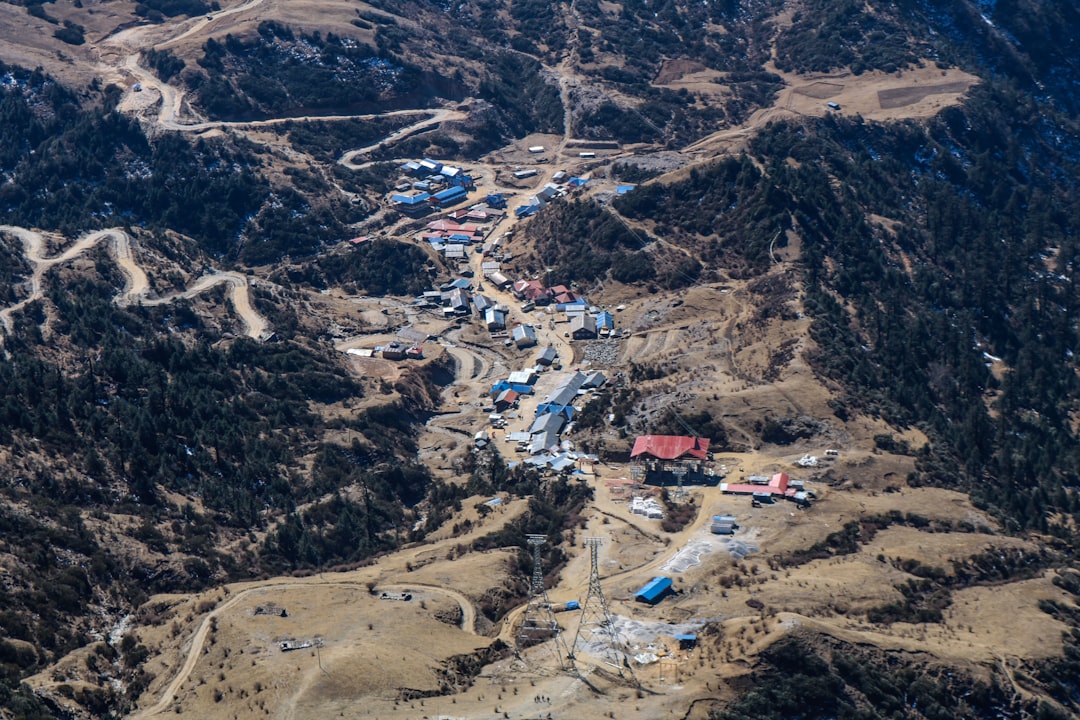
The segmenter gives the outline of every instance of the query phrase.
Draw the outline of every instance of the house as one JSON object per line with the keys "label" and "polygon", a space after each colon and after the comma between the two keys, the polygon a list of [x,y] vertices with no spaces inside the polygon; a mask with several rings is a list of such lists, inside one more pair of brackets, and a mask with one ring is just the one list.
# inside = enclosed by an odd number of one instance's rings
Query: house
{"label": "house", "polygon": [[493,193],[488,195],[484,198],[484,202],[491,208],[498,209],[502,209],[506,208],[507,202],[503,195],[498,193]]}
{"label": "house", "polygon": [[572,336],[575,340],[580,340],[593,339],[597,337],[595,318],[584,314],[574,318],[571,322],[571,327],[570,331]]}
{"label": "house", "polygon": [[462,245],[457,244],[455,245],[447,245],[443,246],[443,255],[448,260],[465,260],[467,256],[465,249]]}
{"label": "house", "polygon": [[555,183],[561,183],[568,177],[568,173],[560,170],[554,173],[551,180]]}
{"label": "house", "polygon": [[394,341],[383,347],[381,354],[384,359],[393,360],[403,360],[406,356],[407,347],[403,344]]}
{"label": "house", "polygon": [[510,285],[510,281],[504,274],[499,271],[494,271],[487,275],[488,280],[497,288],[502,289]]}
{"label": "house", "polygon": [[537,345],[537,338],[535,330],[530,325],[519,325],[513,328],[512,337],[514,344],[520,349]]}
{"label": "house", "polygon": [[517,385],[521,384],[531,386],[536,383],[538,376],[536,372],[532,370],[524,370],[511,372],[507,381],[513,385]]}
{"label": "house", "polygon": [[606,383],[606,376],[601,372],[597,371],[588,375],[585,381],[582,385],[582,389],[595,389],[600,387]]}
{"label": "house", "polygon": [[653,579],[634,594],[635,600],[652,605],[656,604],[672,591],[672,581],[669,577],[659,576]]}
{"label": "house", "polygon": [[468,315],[470,311],[469,308],[470,303],[468,294],[463,288],[455,288],[448,293],[447,306],[452,309],[454,315]]}
{"label": "house", "polygon": [[553,347],[549,346],[539,352],[536,357],[536,364],[544,366],[549,366],[553,364],[558,357],[557,351]]}
{"label": "house", "polygon": [[517,170],[512,173],[515,179],[524,179],[535,176],[538,174],[536,169],[532,168],[527,168],[525,169]]}
{"label": "house", "polygon": [[499,393],[494,400],[496,411],[501,412],[517,406],[518,400],[521,394],[511,389],[506,389]]}
{"label": "house", "polygon": [[481,264],[482,275],[487,276],[494,272],[498,272],[501,268],[501,264],[497,261],[483,261]]}
{"label": "house", "polygon": [[513,284],[513,292],[518,299],[533,302],[538,306],[545,306],[549,304],[551,299],[548,289],[538,280],[519,280]]}
{"label": "house", "polygon": [[484,313],[489,307],[494,307],[496,303],[489,298],[483,295],[478,295],[473,298],[473,304],[478,313]]}
{"label": "house", "polygon": [[537,193],[537,197],[544,203],[549,202],[557,197],[560,193],[559,187],[551,183],[548,183]]}
{"label": "house", "polygon": [[601,336],[609,336],[614,329],[615,325],[614,321],[614,317],[610,312],[602,311],[595,315],[597,332]]}
{"label": "house", "polygon": [[409,347],[406,351],[406,357],[409,359],[418,360],[423,359],[423,350],[422,346],[416,345]]}
{"label": "house", "polygon": [[515,209],[515,216],[520,219],[533,215],[541,208],[537,205],[533,205],[522,205]]}
{"label": "house", "polygon": [[506,311],[502,310],[497,307],[488,307],[485,311],[484,318],[487,329],[492,332],[497,331],[501,331],[506,329]]}
{"label": "house", "polygon": [[528,153],[536,154],[543,153],[545,149],[543,145],[537,145],[533,146],[528,146]]}

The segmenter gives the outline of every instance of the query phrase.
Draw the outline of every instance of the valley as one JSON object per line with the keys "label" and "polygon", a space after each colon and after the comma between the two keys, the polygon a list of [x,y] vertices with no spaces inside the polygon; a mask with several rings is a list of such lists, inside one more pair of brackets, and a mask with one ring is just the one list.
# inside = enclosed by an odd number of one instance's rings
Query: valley
{"label": "valley", "polygon": [[[531,3],[503,10],[489,38],[467,34],[469,5],[442,10],[402,4],[253,0],[146,20],[125,2],[38,6],[60,27],[78,17],[84,44],[11,32],[21,8],[0,7],[0,29],[16,39],[0,60],[26,64],[108,97],[110,112],[146,136],[116,145],[124,172],[106,170],[88,186],[149,179],[169,162],[155,143],[180,141],[198,149],[187,166],[249,182],[209,198],[229,209],[196,224],[188,211],[131,210],[110,199],[90,224],[13,221],[0,227],[7,266],[0,308],[6,363],[44,358],[20,376],[12,402],[51,408],[37,381],[58,399],[55,420],[11,416],[0,456],[12,470],[3,514],[95,537],[97,561],[63,547],[37,566],[86,578],[83,599],[65,609],[78,625],[62,649],[19,656],[19,681],[57,717],[418,718],[782,717],[810,707],[807,717],[1074,717],[1075,661],[1080,573],[1075,561],[1075,468],[1027,458],[1060,446],[1073,458],[1076,409],[1071,344],[1074,328],[1072,205],[1034,215],[1067,195],[1025,167],[1011,172],[1012,195],[969,177],[1005,156],[1018,167],[1044,152],[1046,175],[1062,182],[1074,166],[1060,134],[1028,122],[1032,146],[985,149],[973,129],[1008,137],[979,113],[1001,89],[965,55],[949,60],[925,38],[870,67],[869,41],[847,67],[791,50],[803,13],[829,15],[816,1],[740,5],[723,32],[686,20],[651,21],[633,4],[556,4],[543,37],[526,33]],[[987,194],[1033,214],[1009,229],[1028,279],[996,283],[980,262],[998,227],[950,193],[961,199]],[[1006,332],[971,308],[1060,333],[1059,401],[1028,407],[1012,383],[1050,372],[1021,326]],[[663,25],[694,27],[701,58],[615,55],[631,19],[661,47]],[[328,72],[358,96],[322,109],[302,102],[295,67]],[[1,563],[26,617],[46,584],[10,543]],[[638,442],[707,438],[699,457],[642,454]],[[612,624],[592,627],[567,602],[590,605],[590,578],[602,586]],[[38,499],[33,481],[63,475],[64,511]],[[12,613],[1,618],[5,648],[37,648]],[[80,282],[92,283],[95,318],[61,297]],[[175,178],[145,196],[205,203]],[[559,636],[522,644],[522,623],[555,621]],[[43,106],[33,81],[9,72],[7,85]],[[672,591],[653,602],[642,586],[667,577]],[[657,70],[643,82],[620,79],[637,65]],[[512,61],[532,70],[519,77],[498,76]],[[78,442],[42,438],[49,423]],[[527,537],[544,537],[535,569]],[[613,649],[594,637],[607,628],[618,637]],[[600,541],[594,577],[587,538]],[[582,626],[594,639],[569,648]]]}

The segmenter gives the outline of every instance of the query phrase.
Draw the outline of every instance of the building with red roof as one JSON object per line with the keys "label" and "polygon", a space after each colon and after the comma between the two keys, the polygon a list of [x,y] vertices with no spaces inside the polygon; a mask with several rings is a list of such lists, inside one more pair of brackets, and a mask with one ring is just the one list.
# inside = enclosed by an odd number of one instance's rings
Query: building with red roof
{"label": "building with red roof", "polygon": [[785,473],[775,473],[765,485],[759,482],[749,483],[721,483],[720,488],[723,493],[728,494],[755,495],[767,493],[774,497],[783,497],[789,499],[795,499],[798,489],[790,486],[790,476]]}
{"label": "building with red roof", "polygon": [[637,438],[631,451],[631,460],[634,464],[633,474],[643,476],[645,483],[660,485],[672,485],[680,483],[693,485],[714,484],[721,478],[715,474],[709,451],[710,439],[684,436],[644,435]]}
{"label": "building with red roof", "polygon": [[631,454],[631,459],[645,457],[660,460],[676,460],[688,457],[703,460],[707,459],[708,453],[709,439],[684,436],[643,435],[636,438]]}

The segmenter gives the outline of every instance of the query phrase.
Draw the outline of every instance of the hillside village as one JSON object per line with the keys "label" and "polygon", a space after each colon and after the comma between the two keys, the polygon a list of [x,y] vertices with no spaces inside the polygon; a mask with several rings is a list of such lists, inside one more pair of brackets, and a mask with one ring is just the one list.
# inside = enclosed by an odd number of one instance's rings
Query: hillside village
{"label": "hillside village", "polygon": [[6,6],[4,56],[78,80],[69,93],[43,71],[8,69],[0,86],[10,123],[4,161],[3,375],[8,393],[0,452],[11,471],[2,491],[0,718],[205,717],[539,720],[633,717],[703,720],[864,717],[1063,719],[1080,709],[1075,400],[1075,104],[1062,92],[1075,56],[1047,4],[752,2],[651,7],[628,4],[427,4],[245,1],[220,7],[118,2]]}

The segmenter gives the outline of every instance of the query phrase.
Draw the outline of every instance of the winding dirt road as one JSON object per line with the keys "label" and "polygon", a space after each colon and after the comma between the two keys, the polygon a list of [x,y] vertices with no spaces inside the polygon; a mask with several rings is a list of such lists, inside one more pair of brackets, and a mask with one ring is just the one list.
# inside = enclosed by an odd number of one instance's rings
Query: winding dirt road
{"label": "winding dirt road", "polygon": [[191,298],[222,283],[229,285],[229,297],[237,314],[245,325],[247,336],[257,339],[263,338],[269,329],[269,323],[252,307],[247,276],[234,272],[214,272],[200,278],[187,289],[166,296],[149,298],[149,282],[146,273],[135,261],[131,248],[131,239],[124,231],[117,228],[98,231],[86,235],[53,257],[44,257],[45,244],[44,236],[39,232],[19,227],[0,225],[0,235],[10,235],[22,241],[24,257],[32,267],[29,283],[30,293],[26,298],[0,311],[0,319],[8,336],[13,332],[13,314],[27,305],[43,297],[43,277],[54,266],[75,259],[104,240],[108,240],[113,255],[125,276],[125,288],[113,299],[118,305],[125,306],[140,303],[150,306],[168,304],[180,298]]}
{"label": "winding dirt road", "polygon": [[[181,688],[191,675],[203,653],[205,642],[215,619],[224,612],[232,608],[252,593],[271,587],[279,589],[304,589],[312,586],[357,588],[368,592],[366,584],[359,581],[324,580],[316,579],[308,582],[286,581],[267,581],[232,594],[229,599],[203,618],[191,640],[191,645],[184,663],[177,674],[162,693],[161,698],[152,706],[133,715],[133,720],[140,720],[154,716],[166,711]],[[462,629],[471,634],[475,634],[476,611],[471,601],[461,593],[441,586],[415,584],[380,584],[378,589],[403,591],[419,589],[447,596],[459,604],[462,610]]]}

